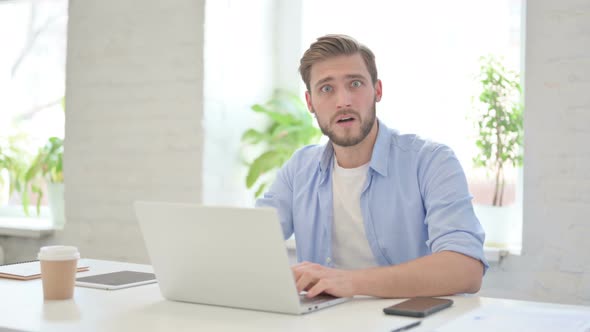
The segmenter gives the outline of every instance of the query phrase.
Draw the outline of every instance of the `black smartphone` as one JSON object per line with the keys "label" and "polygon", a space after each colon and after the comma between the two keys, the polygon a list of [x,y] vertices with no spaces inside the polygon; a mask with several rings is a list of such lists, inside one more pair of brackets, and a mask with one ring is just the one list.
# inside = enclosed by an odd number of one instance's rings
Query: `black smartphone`
{"label": "black smartphone", "polygon": [[449,299],[436,298],[430,297],[415,297],[383,309],[384,313],[392,315],[398,315],[416,317],[424,317],[449,307],[453,304],[453,301]]}

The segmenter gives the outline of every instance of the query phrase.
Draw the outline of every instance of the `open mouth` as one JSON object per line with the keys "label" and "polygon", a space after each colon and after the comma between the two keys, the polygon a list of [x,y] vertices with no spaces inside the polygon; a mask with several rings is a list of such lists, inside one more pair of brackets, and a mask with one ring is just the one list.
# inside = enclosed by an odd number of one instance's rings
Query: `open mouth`
{"label": "open mouth", "polygon": [[351,122],[355,120],[353,117],[345,117],[340,119],[336,122],[338,123],[342,123]]}

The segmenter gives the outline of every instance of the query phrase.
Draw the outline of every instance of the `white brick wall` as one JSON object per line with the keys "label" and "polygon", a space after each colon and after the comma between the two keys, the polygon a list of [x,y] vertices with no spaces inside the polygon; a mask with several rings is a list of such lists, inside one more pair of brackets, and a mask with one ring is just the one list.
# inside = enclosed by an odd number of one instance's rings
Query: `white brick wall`
{"label": "white brick wall", "polygon": [[525,126],[524,203],[524,224],[523,255],[519,257],[510,257],[499,267],[492,268],[484,280],[484,295],[573,303],[590,304],[590,213],[590,126],[590,7],[588,1],[578,0],[554,1],[527,1],[525,92],[526,97]]}
{"label": "white brick wall", "polygon": [[204,1],[185,0],[169,2],[153,1],[123,1],[109,0],[97,2],[74,1],[70,3],[68,44],[66,140],[65,144],[66,212],[68,223],[64,236],[69,233],[86,256],[94,257],[145,261],[147,257],[132,209],[132,202],[137,199],[201,202],[201,162],[202,150]]}

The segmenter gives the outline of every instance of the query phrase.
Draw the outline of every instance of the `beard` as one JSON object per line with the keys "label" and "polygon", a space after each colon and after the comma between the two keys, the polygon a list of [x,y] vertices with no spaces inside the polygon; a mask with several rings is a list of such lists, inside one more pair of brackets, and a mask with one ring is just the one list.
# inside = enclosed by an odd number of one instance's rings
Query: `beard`
{"label": "beard", "polygon": [[[338,112],[326,123],[322,123],[318,116],[317,121],[322,133],[328,137],[332,143],[342,147],[349,147],[357,145],[367,137],[371,130],[376,120],[376,102],[375,100],[367,118],[362,118],[358,112],[352,109],[345,109]],[[360,122],[360,133],[356,135],[350,134],[339,135],[332,129],[332,124],[336,123],[335,119],[343,114],[352,115]],[[313,108],[314,113],[317,114]]]}

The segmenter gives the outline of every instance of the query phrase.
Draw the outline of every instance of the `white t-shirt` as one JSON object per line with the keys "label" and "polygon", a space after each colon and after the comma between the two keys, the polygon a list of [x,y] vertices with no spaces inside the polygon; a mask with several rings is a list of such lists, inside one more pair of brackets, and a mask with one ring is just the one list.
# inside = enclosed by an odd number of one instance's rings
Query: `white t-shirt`
{"label": "white t-shirt", "polygon": [[333,202],[333,212],[334,220],[332,229],[333,233],[332,237],[332,259],[334,267],[344,269],[358,269],[378,266],[371,250],[366,236],[360,204],[360,195],[365,185],[367,174],[369,167],[369,163],[356,168],[349,169],[340,167],[334,156],[334,169],[332,174]]}

